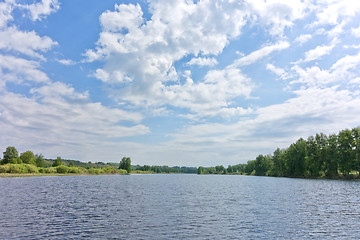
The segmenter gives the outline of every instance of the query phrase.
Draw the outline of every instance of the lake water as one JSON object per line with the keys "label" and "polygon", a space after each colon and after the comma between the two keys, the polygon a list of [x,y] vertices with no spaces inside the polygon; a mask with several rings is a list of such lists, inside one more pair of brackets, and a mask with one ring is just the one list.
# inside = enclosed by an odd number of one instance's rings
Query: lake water
{"label": "lake water", "polygon": [[13,178],[0,178],[0,239],[360,239],[360,181],[314,180],[241,176],[195,175],[171,174],[173,175],[141,175],[66,176]]}

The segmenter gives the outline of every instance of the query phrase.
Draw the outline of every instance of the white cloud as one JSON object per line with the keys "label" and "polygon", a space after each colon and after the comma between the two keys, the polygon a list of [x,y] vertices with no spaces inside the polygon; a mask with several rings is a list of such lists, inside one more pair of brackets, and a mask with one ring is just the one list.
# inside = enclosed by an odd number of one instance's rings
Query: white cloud
{"label": "white cloud", "polygon": [[214,66],[218,63],[215,58],[202,58],[198,57],[200,58],[192,58],[187,64],[187,65],[191,65],[208,66]]}
{"label": "white cloud", "polygon": [[50,80],[47,76],[43,71],[39,70],[40,66],[38,62],[15,57],[9,56],[0,55],[0,75],[3,81],[20,83],[24,81],[24,80],[31,81],[39,83],[47,82]]}
{"label": "white cloud", "polygon": [[33,21],[40,20],[50,14],[60,9],[60,3],[57,1],[59,0],[42,0],[40,2],[28,5],[22,5],[23,8],[28,10]]}
{"label": "white cloud", "polygon": [[321,69],[316,66],[309,67],[304,69],[297,65],[295,65],[292,69],[298,75],[298,79],[291,81],[290,84],[300,83],[309,86],[315,86],[325,88],[323,87],[341,84],[345,86],[355,78],[360,72],[356,70],[360,68],[360,52],[356,55],[347,55],[342,58],[338,59],[329,69]]}
{"label": "white cloud", "polygon": [[74,60],[66,59],[58,59],[57,61],[62,64],[68,66],[74,65],[77,63],[73,61]]}
{"label": "white cloud", "polygon": [[[206,91],[213,92],[214,84],[199,81],[191,84],[187,82],[183,83],[179,81],[180,76],[174,66],[175,62],[188,55],[196,56],[188,64],[212,65],[216,63],[215,59],[207,56],[219,54],[228,43],[230,39],[239,35],[241,27],[245,24],[244,18],[246,14],[241,12],[239,8],[241,4],[236,2],[230,2],[219,5],[212,2],[200,2],[196,3],[180,1],[157,1],[149,3],[152,16],[150,20],[146,21],[142,18],[142,12],[139,5],[115,5],[115,11],[106,11],[100,19],[103,30],[97,43],[97,47],[93,50],[88,50],[85,54],[87,61],[106,60],[105,66],[96,70],[94,76],[107,83],[116,83],[131,82],[131,84],[122,85],[117,94],[119,101],[127,101],[135,105],[148,106],[161,106],[167,104],[180,107],[186,107],[193,111],[203,111],[195,99],[207,99],[209,106],[219,105],[225,108],[228,104],[221,99],[220,104],[216,103],[217,99],[206,96]],[[129,22],[125,21],[119,25],[118,23],[122,17],[123,11],[129,18]],[[191,91],[197,96],[189,97]],[[230,90],[222,89],[219,94]],[[205,93],[200,92],[204,87]],[[241,90],[238,95],[242,94]]]}
{"label": "white cloud", "polygon": [[360,1],[346,0],[337,1],[331,0],[325,0],[321,1],[314,7],[316,11],[317,21],[313,25],[324,25],[326,24],[335,25],[343,21],[347,21],[356,14],[360,12]]}
{"label": "white cloud", "polygon": [[312,37],[312,35],[308,34],[303,34],[299,36],[293,41],[300,43],[300,45],[304,44],[305,43],[311,39]]}
{"label": "white cloud", "polygon": [[360,38],[360,26],[357,28],[352,28],[352,34],[357,37]]}
{"label": "white cloud", "polygon": [[12,15],[11,15],[13,8],[14,3],[15,5],[15,1],[13,0],[6,0],[2,2],[0,2],[0,29],[7,26],[8,21],[13,19]]}
{"label": "white cloud", "polygon": [[[59,82],[47,84],[39,88],[33,88],[30,93],[30,97],[25,96],[8,92],[3,93],[0,99],[0,127],[2,130],[1,146],[9,144],[13,144],[34,150],[38,149],[48,156],[56,156],[61,153],[70,158],[83,158],[79,160],[91,160],[94,156],[89,156],[87,152],[96,153],[97,161],[107,161],[118,160],[112,155],[110,159],[106,159],[108,154],[103,155],[99,154],[103,149],[104,145],[111,145],[115,149],[114,139],[122,138],[128,136],[141,135],[149,133],[149,128],[139,123],[142,119],[142,114],[106,107],[99,103],[90,101],[87,93],[79,93],[71,87]],[[134,124],[125,126],[122,121],[129,121]],[[83,159],[84,156],[88,156],[88,159]]]}
{"label": "white cloud", "polygon": [[[254,21],[258,20],[264,25],[270,27],[270,34],[274,36],[278,36],[282,37],[285,28],[289,28],[293,26],[294,21],[302,18],[306,15],[306,11],[310,6],[309,2],[305,1],[295,0],[291,1],[281,0],[266,1],[262,0],[252,0],[247,3],[249,7],[250,15]],[[253,13],[257,17],[251,16]]]}
{"label": "white cloud", "polygon": [[331,54],[330,53],[335,46],[336,45],[331,45],[325,46],[327,45],[320,45],[322,46],[318,46],[315,48],[306,52],[305,54],[305,58],[304,62],[308,62],[311,61],[316,60],[325,55]]}
{"label": "white cloud", "polygon": [[8,51],[16,51],[23,54],[27,55],[31,57],[36,57],[44,60],[44,57],[38,53],[39,51],[43,52],[47,51],[58,43],[53,41],[48,37],[41,37],[37,35],[34,31],[28,32],[19,31],[16,27],[11,27],[1,31],[0,29],[0,49],[4,49]]}
{"label": "white cloud", "polygon": [[289,77],[287,73],[284,69],[277,67],[272,64],[267,64],[266,67],[266,69],[274,73],[280,77],[282,79],[287,79]]}
{"label": "white cloud", "polygon": [[285,41],[281,41],[273,45],[266,46],[249,54],[249,55],[242,57],[235,61],[233,65],[236,66],[244,66],[252,64],[269,55],[275,51],[280,51],[285,49],[289,47],[290,45],[289,43]]}
{"label": "white cloud", "polygon": [[123,4],[119,5],[115,4],[115,11],[107,11],[103,13],[100,17],[100,21],[102,28],[103,26],[104,31],[115,32],[121,31],[125,29],[130,31],[134,30],[140,26],[143,22],[142,14],[143,15],[141,8],[138,4],[136,5],[131,4],[127,5]]}

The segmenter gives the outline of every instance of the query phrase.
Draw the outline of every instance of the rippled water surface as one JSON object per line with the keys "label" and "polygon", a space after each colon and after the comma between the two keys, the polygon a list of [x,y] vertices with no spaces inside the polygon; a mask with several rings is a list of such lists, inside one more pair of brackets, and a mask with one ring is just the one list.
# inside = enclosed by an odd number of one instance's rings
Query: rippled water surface
{"label": "rippled water surface", "polygon": [[137,175],[123,176],[119,175],[101,176],[65,176],[14,178],[0,178],[0,239],[211,239],[360,239],[360,181],[315,180],[257,177],[244,176],[186,175],[172,175]]}

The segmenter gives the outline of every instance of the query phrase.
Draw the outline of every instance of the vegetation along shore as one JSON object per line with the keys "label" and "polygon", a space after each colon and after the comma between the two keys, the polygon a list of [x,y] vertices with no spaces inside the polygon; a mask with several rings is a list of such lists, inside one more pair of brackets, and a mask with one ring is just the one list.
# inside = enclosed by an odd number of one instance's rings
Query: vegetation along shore
{"label": "vegetation along shore", "polygon": [[259,154],[255,160],[251,160],[244,164],[230,165],[226,168],[222,165],[211,167],[177,167],[141,165],[131,165],[131,159],[128,157],[123,157],[119,163],[88,162],[88,163],[72,160],[65,160],[60,157],[56,159],[46,159],[40,154],[35,155],[30,150],[19,154],[15,147],[7,147],[0,162],[0,176],[19,176],[48,175],[91,174],[104,174],[155,173],[186,173],[209,174],[233,174],[264,176],[310,178],[328,178],[335,179],[360,178],[360,127],[351,130],[347,129],[341,131],[337,134],[326,135],[321,133],[308,137],[307,140],[301,138],[287,148],[283,149],[277,148],[273,154],[265,155]]}
{"label": "vegetation along shore", "polygon": [[241,174],[261,176],[287,177],[310,178],[329,178],[333,179],[360,178],[359,174],[360,170],[360,127],[351,130],[347,129],[341,131],[337,134],[326,135],[322,133],[311,136],[304,140],[302,137],[285,149],[276,149],[273,154],[267,155],[258,155],[255,160],[248,161],[246,164],[241,164],[225,167],[220,165],[215,167],[198,167],[198,174]]}

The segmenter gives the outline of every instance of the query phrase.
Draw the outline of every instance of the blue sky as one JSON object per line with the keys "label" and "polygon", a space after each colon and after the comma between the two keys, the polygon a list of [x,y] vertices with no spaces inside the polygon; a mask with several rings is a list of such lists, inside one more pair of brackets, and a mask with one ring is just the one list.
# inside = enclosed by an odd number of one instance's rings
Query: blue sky
{"label": "blue sky", "polygon": [[31,150],[50,158],[58,157],[88,161],[118,162],[124,156],[130,156],[133,164],[184,166],[196,166],[233,165],[253,159],[259,154],[271,154],[277,147],[286,148],[300,137],[306,138],[317,133],[333,134],[343,129],[358,127],[360,122],[360,2],[351,0],[293,1],[278,0],[224,1],[157,0],[139,1],[109,1],[86,0],[66,1],[50,0],[34,1],[6,0],[0,3],[0,147],[15,146],[20,152]]}

